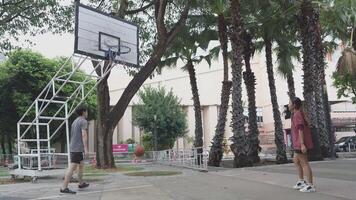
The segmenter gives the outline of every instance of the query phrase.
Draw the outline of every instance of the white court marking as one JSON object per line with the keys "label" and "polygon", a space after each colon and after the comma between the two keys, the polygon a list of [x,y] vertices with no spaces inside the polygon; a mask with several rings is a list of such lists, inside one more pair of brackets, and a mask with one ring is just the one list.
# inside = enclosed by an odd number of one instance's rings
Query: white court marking
{"label": "white court marking", "polygon": [[137,189],[149,187],[151,187],[154,185],[139,185],[141,186],[136,186],[120,188],[116,188],[103,190],[88,192],[81,192],[74,195],[68,194],[58,195],[43,197],[31,199],[29,200],[36,200],[53,199],[60,198],[64,196],[72,196],[85,195],[99,193],[108,192],[124,190]]}

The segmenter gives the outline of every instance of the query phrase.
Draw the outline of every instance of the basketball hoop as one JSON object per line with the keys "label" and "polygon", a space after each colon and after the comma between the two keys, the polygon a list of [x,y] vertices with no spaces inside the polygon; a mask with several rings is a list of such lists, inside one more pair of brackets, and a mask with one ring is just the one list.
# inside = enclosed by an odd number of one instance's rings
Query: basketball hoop
{"label": "basketball hoop", "polygon": [[139,36],[138,38],[139,28],[137,25],[125,20],[115,17],[96,9],[84,5],[77,2],[76,4],[75,46],[75,52],[93,58],[109,61],[135,67],[139,67]]}
{"label": "basketball hoop", "polygon": [[115,61],[116,55],[117,57],[118,53],[117,51],[112,51],[111,47],[110,49],[105,52],[105,56],[107,60],[111,61]]}

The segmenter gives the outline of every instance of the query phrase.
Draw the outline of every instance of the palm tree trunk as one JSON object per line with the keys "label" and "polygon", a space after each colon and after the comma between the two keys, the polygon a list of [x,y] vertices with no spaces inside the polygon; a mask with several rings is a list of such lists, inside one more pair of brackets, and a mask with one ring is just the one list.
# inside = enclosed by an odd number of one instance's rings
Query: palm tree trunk
{"label": "palm tree trunk", "polygon": [[355,51],[356,51],[356,27],[354,27],[353,30],[353,37],[352,46]]}
{"label": "palm tree trunk", "polygon": [[4,156],[6,154],[5,141],[5,136],[4,133],[1,139],[1,143],[2,153]]}
{"label": "palm tree trunk", "polygon": [[259,140],[258,135],[259,137],[259,131],[257,121],[257,117],[255,89],[256,81],[255,76],[251,69],[250,61],[252,54],[252,39],[251,35],[246,32],[244,34],[244,52],[243,52],[246,70],[243,74],[243,76],[247,92],[248,100],[248,127],[249,129],[248,138],[250,146],[249,152],[248,154],[251,160],[255,163],[259,163],[260,161],[259,153],[261,149]]}
{"label": "palm tree trunk", "polygon": [[277,99],[275,82],[273,69],[272,56],[272,43],[270,39],[264,38],[265,45],[266,61],[267,71],[269,83],[271,100],[273,109],[274,124],[275,130],[275,142],[277,149],[277,154],[276,159],[278,164],[285,163],[289,160],[287,160],[286,151],[286,147],[284,141],[284,135],[282,122]]}
{"label": "palm tree trunk", "polygon": [[289,92],[288,91],[289,97],[290,99],[294,99],[296,97],[295,88],[293,73],[294,72],[292,72],[288,74],[287,77],[288,90]]}
{"label": "palm tree trunk", "polygon": [[219,167],[223,156],[223,152],[222,143],[224,139],[226,119],[231,91],[232,82],[228,80],[228,52],[227,48],[228,44],[227,27],[225,21],[224,15],[220,13],[218,24],[219,39],[222,51],[223,60],[224,74],[222,85],[221,99],[221,103],[219,112],[219,116],[215,131],[215,133],[209,155],[209,159],[208,164],[210,166],[214,166]]}
{"label": "palm tree trunk", "polygon": [[305,102],[304,105],[304,111],[306,112],[307,120],[312,131],[312,136],[314,145],[314,149],[310,152],[309,156],[311,160],[322,160],[322,157],[320,147],[320,140],[317,111],[316,92],[315,81],[317,78],[316,67],[317,63],[316,59],[318,55],[315,49],[315,43],[318,39],[318,37],[315,30],[316,26],[316,14],[313,9],[310,1],[304,0],[301,6],[301,12],[299,18],[299,24],[301,32],[302,43],[303,49],[303,62],[304,82],[303,87],[304,91],[303,94]]}
{"label": "palm tree trunk", "polygon": [[334,148],[335,140],[335,133],[333,130],[331,118],[331,113],[330,115],[331,110],[330,105],[328,98],[328,94],[326,89],[326,85],[324,85],[323,95],[324,99],[323,100],[326,117],[326,122],[329,133],[328,137],[330,146],[330,152],[329,156],[333,158],[336,157],[336,149]]}
{"label": "palm tree trunk", "polygon": [[222,145],[224,138],[227,110],[228,112],[229,97],[231,93],[231,89],[232,83],[231,81],[226,81],[228,82],[223,82],[221,97],[221,106],[220,106],[218,122],[216,126],[215,133],[209,155],[209,159],[208,164],[210,166],[214,166],[219,167],[223,156],[223,150]]}
{"label": "palm tree trunk", "polygon": [[[186,66],[188,70],[190,81],[191,89],[193,97],[194,110],[195,116],[195,141],[194,146],[197,148],[203,147],[203,131],[202,124],[201,107],[198,88],[197,83],[195,69],[192,61],[188,60],[187,66]],[[202,153],[202,149],[198,149],[198,154]],[[200,164],[200,158],[197,162]]]}
{"label": "palm tree trunk", "polygon": [[310,24],[314,26],[311,30],[315,31],[315,35],[316,39],[314,45],[314,49],[317,56],[316,59],[316,69],[317,77],[315,87],[316,85],[316,95],[317,109],[318,121],[320,133],[320,144],[323,157],[331,157],[331,146],[330,142],[331,126],[328,122],[331,122],[330,115],[328,108],[329,106],[328,97],[324,97],[327,93],[325,77],[325,60],[324,51],[322,43],[320,23],[319,16],[319,12],[315,8],[311,8],[313,9],[314,17],[313,23]]}
{"label": "palm tree trunk", "polygon": [[251,166],[252,162],[248,156],[249,144],[246,137],[245,128],[245,118],[243,114],[242,93],[242,57],[243,47],[242,30],[243,32],[240,10],[240,0],[231,0],[232,26],[231,36],[232,54],[232,66],[231,64],[232,72],[232,120],[231,124],[233,133],[233,136],[229,139],[233,142],[230,147],[235,156],[234,161],[234,167],[240,167]]}

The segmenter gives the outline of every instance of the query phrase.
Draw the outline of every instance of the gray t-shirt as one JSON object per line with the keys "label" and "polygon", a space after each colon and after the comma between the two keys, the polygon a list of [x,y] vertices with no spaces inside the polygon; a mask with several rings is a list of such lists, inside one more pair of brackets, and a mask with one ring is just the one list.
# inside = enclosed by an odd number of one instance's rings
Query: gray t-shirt
{"label": "gray t-shirt", "polygon": [[70,148],[70,152],[84,152],[84,146],[82,138],[82,130],[87,130],[88,128],[88,123],[86,119],[82,117],[77,117],[72,124],[71,129],[71,135]]}

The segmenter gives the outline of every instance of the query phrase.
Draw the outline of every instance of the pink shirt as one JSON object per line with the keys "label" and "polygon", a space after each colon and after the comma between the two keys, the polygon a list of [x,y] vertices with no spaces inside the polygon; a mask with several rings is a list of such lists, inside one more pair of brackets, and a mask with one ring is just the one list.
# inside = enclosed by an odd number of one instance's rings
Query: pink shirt
{"label": "pink shirt", "polygon": [[298,111],[293,113],[292,120],[291,128],[293,145],[293,149],[298,150],[302,149],[301,148],[301,144],[299,138],[299,130],[302,130],[304,135],[304,143],[307,149],[311,149],[313,148],[313,144],[311,135],[311,131],[304,118],[304,116],[302,112]]}

